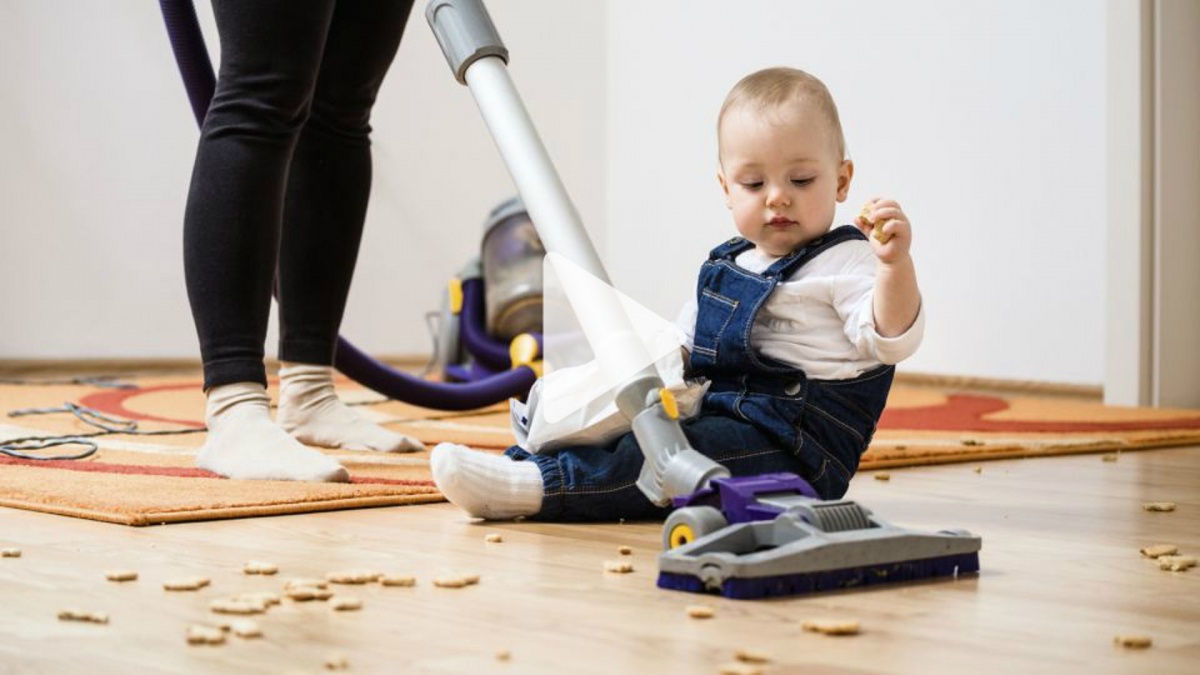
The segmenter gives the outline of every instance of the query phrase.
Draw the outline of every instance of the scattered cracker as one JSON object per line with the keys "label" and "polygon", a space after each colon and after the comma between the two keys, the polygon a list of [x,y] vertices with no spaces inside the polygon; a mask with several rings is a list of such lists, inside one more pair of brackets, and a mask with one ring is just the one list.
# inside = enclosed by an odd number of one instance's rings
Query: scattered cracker
{"label": "scattered cracker", "polygon": [[391,587],[410,587],[415,586],[416,580],[414,576],[408,575],[385,575],[379,578],[380,585]]}
{"label": "scattered cracker", "polygon": [[496,652],[495,656],[496,660],[501,661],[509,661],[511,658],[511,652],[506,649],[501,649]]}
{"label": "scattered cracker", "polygon": [[376,581],[383,576],[383,573],[360,570],[350,570],[352,571],[331,572],[326,575],[326,578],[330,583],[358,585]]}
{"label": "scattered cracker", "polygon": [[163,583],[164,590],[173,591],[195,591],[210,585],[210,579],[203,577],[196,576],[167,581]]}
{"label": "scattered cracker", "polygon": [[735,659],[740,662],[749,663],[767,663],[771,661],[771,657],[766,653],[756,650],[740,648],[735,653]]}
{"label": "scattered cracker", "polygon": [[873,475],[875,480],[880,481],[890,481],[891,477],[890,473],[886,472],[875,472]]}
{"label": "scattered cracker", "polygon": [[193,625],[188,628],[186,637],[188,645],[219,645],[225,643],[226,639],[225,633],[221,629],[208,626],[197,625]]}
{"label": "scattered cracker", "polygon": [[107,580],[115,582],[121,582],[134,581],[138,579],[138,572],[130,570],[114,570],[110,571],[106,571],[105,576]]}
{"label": "scattered cracker", "polygon": [[1160,569],[1168,571],[1177,571],[1181,572],[1197,565],[1197,558],[1193,556],[1169,555],[1164,555],[1157,558]]}
{"label": "scattered cracker", "polygon": [[1152,638],[1147,635],[1118,635],[1114,637],[1114,643],[1122,647],[1132,649],[1142,649],[1149,648],[1152,644]]}
{"label": "scattered cracker", "polygon": [[57,616],[59,620],[66,621],[73,621],[106,624],[110,621],[107,614],[102,612],[90,612],[74,608],[67,608],[59,611]]}
{"label": "scattered cracker", "polygon": [[468,585],[475,585],[480,582],[481,576],[476,573],[471,574],[466,574],[462,576]]}
{"label": "scattered cracker", "polygon": [[243,572],[248,575],[272,575],[277,574],[279,570],[277,565],[267,562],[250,560],[246,562],[243,568]]}
{"label": "scattered cracker", "polygon": [[618,548],[619,555],[627,556],[632,555],[633,551],[631,547],[623,545]]}
{"label": "scattered cracker", "polygon": [[241,618],[230,622],[229,629],[233,634],[241,638],[248,639],[262,637],[262,630],[258,623],[252,619]]}
{"label": "scattered cracker", "polygon": [[235,599],[260,603],[267,607],[281,604],[281,599],[279,595],[270,591],[259,591],[255,592],[243,593],[235,596]]}
{"label": "scattered cracker", "polygon": [[604,570],[611,573],[622,574],[630,573],[634,571],[634,568],[632,562],[624,561],[604,561]]}
{"label": "scattered cracker", "polygon": [[485,541],[489,543],[502,543],[503,539],[502,535],[498,533],[490,533],[485,537]]}
{"label": "scattered cracker", "polygon": [[1162,556],[1172,556],[1178,554],[1178,546],[1170,544],[1161,544],[1141,548],[1140,553],[1144,556],[1150,558],[1158,558]]}
{"label": "scattered cracker", "polygon": [[1118,461],[1118,455],[1114,453],[1109,453],[1102,456],[1102,461],[1107,462],[1114,462]]}
{"label": "scattered cracker", "polygon": [[363,605],[362,600],[358,598],[349,596],[336,596],[330,599],[329,604],[332,610],[337,611],[353,611],[360,610]]}
{"label": "scattered cracker", "polygon": [[803,623],[802,627],[804,631],[819,632],[826,635],[844,636],[842,635],[854,635],[859,633],[861,628],[859,621],[849,620],[844,620],[840,621],[832,620],[810,620]]}
{"label": "scattered cracker", "polygon": [[265,612],[267,608],[266,603],[238,598],[225,598],[215,600],[210,603],[209,608],[212,612],[223,614],[235,614],[239,615],[260,614]]}
{"label": "scattered cracker", "polygon": [[339,653],[335,653],[328,656],[325,661],[325,668],[329,670],[343,670],[349,668],[349,660],[347,656]]}
{"label": "scattered cracker", "polygon": [[0,557],[9,558],[18,558],[22,556],[22,550],[18,548],[5,548],[0,551]]}
{"label": "scattered cracker", "polygon": [[699,619],[704,619],[713,618],[715,615],[715,610],[713,607],[706,605],[688,605],[686,608],[686,612],[689,617]]}
{"label": "scattered cracker", "polygon": [[984,467],[980,466],[976,466],[973,470],[975,474],[981,474]]}
{"label": "scattered cracker", "polygon": [[1153,512],[1169,512],[1174,511],[1176,506],[1174,502],[1147,502],[1142,504],[1143,510]]}
{"label": "scattered cracker", "polygon": [[285,591],[285,595],[294,601],[301,602],[305,602],[315,600],[325,601],[329,599],[333,596],[333,592],[325,588],[297,586]]}
{"label": "scattered cracker", "polygon": [[740,662],[737,661],[720,664],[718,671],[720,675],[763,675],[763,670],[759,665],[745,662]]}
{"label": "scattered cracker", "polygon": [[434,586],[442,588],[462,588],[471,584],[466,577],[458,576],[456,577],[447,577],[435,578],[433,581]]}

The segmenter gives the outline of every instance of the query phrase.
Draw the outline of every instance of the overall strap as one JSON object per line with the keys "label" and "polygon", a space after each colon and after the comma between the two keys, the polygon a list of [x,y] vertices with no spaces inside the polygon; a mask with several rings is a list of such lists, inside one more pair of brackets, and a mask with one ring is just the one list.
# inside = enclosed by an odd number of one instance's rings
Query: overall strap
{"label": "overall strap", "polygon": [[734,237],[712,249],[709,254],[709,260],[714,261],[724,259],[732,261],[739,254],[754,247],[753,243],[741,237]]}

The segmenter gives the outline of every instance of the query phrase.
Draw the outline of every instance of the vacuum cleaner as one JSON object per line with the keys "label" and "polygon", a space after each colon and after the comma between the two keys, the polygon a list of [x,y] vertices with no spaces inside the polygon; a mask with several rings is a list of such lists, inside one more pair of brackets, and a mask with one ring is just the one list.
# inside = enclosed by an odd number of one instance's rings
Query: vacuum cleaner
{"label": "vacuum cleaner", "polygon": [[[566,295],[577,316],[600,366],[610,375],[626,377],[616,396],[617,406],[628,420],[646,459],[637,485],[653,503],[677,506],[663,528],[665,552],[660,555],[658,584],[660,588],[697,592],[719,592],[730,598],[756,598],[822,591],[900,581],[977,573],[981,538],[959,529],[924,534],[899,528],[873,516],[870,511],[850,500],[821,500],[813,488],[797,474],[775,474],[732,479],[727,469],[691,448],[679,425],[678,405],[654,369],[652,360],[613,293],[595,293],[592,288],[563,281]],[[424,13],[456,79],[469,88],[549,254],[559,256],[599,280],[611,283],[507,72],[508,53],[481,0],[430,0]]]}
{"label": "vacuum cleaner", "polygon": [[[376,360],[339,335],[334,365],[342,374],[391,399],[438,410],[472,410],[526,395],[540,374],[541,351],[539,290],[542,250],[527,216],[518,198],[497,207],[487,219],[480,261],[471,262],[451,283],[444,301],[435,361],[444,381],[431,381],[392,368]],[[160,0],[160,6],[173,50],[197,125],[202,125],[213,96],[216,79],[192,0]]]}

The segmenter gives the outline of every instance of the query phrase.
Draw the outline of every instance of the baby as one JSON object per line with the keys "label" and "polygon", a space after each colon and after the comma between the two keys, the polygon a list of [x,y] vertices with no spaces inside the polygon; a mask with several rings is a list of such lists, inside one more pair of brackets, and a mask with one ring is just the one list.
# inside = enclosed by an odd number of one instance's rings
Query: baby
{"label": "baby", "polygon": [[[895,200],[872,199],[852,226],[832,227],[837,202],[846,201],[853,174],[836,107],[828,90],[819,79],[793,68],[769,68],[744,77],[728,94],[718,117],[719,180],[739,236],[715,247],[701,267],[696,293],[679,315],[689,359],[689,375],[711,382],[698,414],[680,425],[694,448],[740,476],[784,471],[800,474],[827,500],[842,497],[873,435],[894,377],[894,364],[914,354],[923,336],[924,316],[910,249],[912,236],[909,220]],[[565,448],[536,456],[515,445],[499,456],[445,443],[435,448],[430,459],[435,482],[449,500],[478,518],[505,519],[524,516],[553,521],[587,521],[662,517],[667,510],[651,503],[635,485],[645,456],[631,431],[605,444]]]}

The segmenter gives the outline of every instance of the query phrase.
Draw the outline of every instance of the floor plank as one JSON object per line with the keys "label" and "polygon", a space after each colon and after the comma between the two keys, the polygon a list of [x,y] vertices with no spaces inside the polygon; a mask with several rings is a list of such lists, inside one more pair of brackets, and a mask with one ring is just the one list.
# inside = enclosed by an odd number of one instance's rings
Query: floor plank
{"label": "floor plank", "polygon": [[[657,590],[654,584],[660,527],[654,523],[591,525],[473,522],[447,504],[132,528],[0,508],[0,548],[19,547],[23,557],[1,559],[0,672],[162,672],[317,673],[331,653],[345,654],[354,673],[713,673],[741,647],[771,654],[765,673],[1063,673],[1191,672],[1200,659],[1200,570],[1163,572],[1137,552],[1144,545],[1173,542],[1185,553],[1200,555],[1200,447],[1124,453],[1116,463],[1091,455],[993,462],[980,465],[951,465],[894,470],[888,483],[858,475],[849,494],[895,524],[921,529],[964,528],[983,535],[982,573],[976,578],[893,586],[776,601],[736,601]],[[347,587],[343,592],[365,600],[360,612],[334,613],[320,603],[285,603],[259,618],[265,637],[213,647],[188,647],[184,638],[187,625],[215,621],[206,608],[212,599],[248,590],[279,589],[284,579],[354,568],[416,575],[416,588]],[[859,636],[836,638],[802,632],[801,623],[812,618],[854,618],[864,626]],[[109,613],[108,626],[59,622],[55,613],[68,605]],[[212,586],[194,593],[167,593],[161,581],[194,573],[212,577]],[[434,588],[430,580],[451,571],[478,572],[482,582],[460,590]],[[634,547],[635,573],[615,576],[601,570],[622,544]],[[1112,645],[1115,634],[1142,633],[1153,636],[1153,648],[1133,652]],[[278,577],[246,577],[240,567],[250,558],[275,562],[282,568]],[[105,581],[103,571],[113,568],[136,568],[141,579],[123,585]],[[689,619],[684,608],[697,602],[712,605],[717,615],[709,620]],[[1142,501],[1176,501],[1172,513],[1143,512]],[[503,535],[502,544],[484,541],[492,531]]]}

